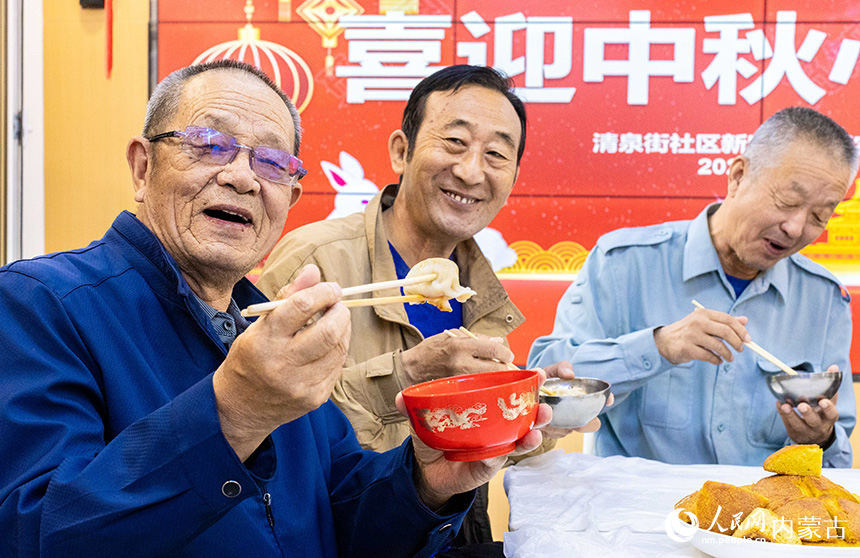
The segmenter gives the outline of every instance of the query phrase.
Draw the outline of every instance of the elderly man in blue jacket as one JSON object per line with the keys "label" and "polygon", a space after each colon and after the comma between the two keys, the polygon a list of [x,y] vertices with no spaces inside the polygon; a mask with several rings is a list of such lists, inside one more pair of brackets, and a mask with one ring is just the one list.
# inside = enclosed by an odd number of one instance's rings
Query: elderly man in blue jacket
{"label": "elderly man in blue jacket", "polygon": [[[293,105],[266,76],[248,65],[224,61],[177,70],[160,84],[149,101],[143,135],[130,140],[127,152],[139,212],[120,214],[104,237],[85,248],[17,262],[0,269],[0,411],[0,456],[0,556],[143,556],[299,556],[303,557],[428,556],[444,546],[458,528],[476,487],[488,481],[503,465],[505,457],[470,463],[452,463],[414,439],[382,455],[361,449],[347,420],[328,398],[341,371],[349,340],[350,320],[336,284],[320,283],[318,269],[310,266],[278,295],[287,302],[253,324],[243,319],[238,308],[267,300],[244,276],[273,247],[300,192],[299,117]],[[520,441],[519,453],[537,448],[542,436],[534,430]],[[549,409],[541,407],[537,427],[548,421]]]}

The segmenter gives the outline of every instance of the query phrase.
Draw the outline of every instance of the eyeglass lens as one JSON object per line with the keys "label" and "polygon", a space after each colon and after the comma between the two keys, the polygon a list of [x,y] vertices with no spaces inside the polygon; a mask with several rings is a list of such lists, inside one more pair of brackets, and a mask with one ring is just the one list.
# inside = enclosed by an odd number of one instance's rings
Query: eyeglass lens
{"label": "eyeglass lens", "polygon": [[297,158],[281,150],[263,146],[252,148],[238,144],[236,139],[228,135],[213,129],[202,127],[187,127],[182,137],[182,151],[196,159],[210,164],[221,165],[229,164],[235,157],[240,149],[248,149],[251,154],[251,168],[259,176],[265,179],[284,184],[292,184],[300,177],[301,161]]}

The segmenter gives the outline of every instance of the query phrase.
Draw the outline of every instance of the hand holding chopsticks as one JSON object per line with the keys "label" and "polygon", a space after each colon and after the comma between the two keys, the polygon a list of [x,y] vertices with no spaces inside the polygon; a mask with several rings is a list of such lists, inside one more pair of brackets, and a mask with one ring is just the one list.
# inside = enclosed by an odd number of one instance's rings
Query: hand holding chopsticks
{"label": "hand holding chopsticks", "polygon": [[[506,363],[501,361],[497,359],[493,359],[494,361],[504,365],[507,369],[512,370],[517,370],[520,368],[512,363]],[[459,330],[468,336],[474,339],[479,339],[477,336],[466,328],[461,326]],[[540,392],[544,395],[552,395],[554,394],[542,385],[540,387]],[[447,334],[452,337],[457,337],[456,333],[451,330],[446,330]]]}
{"label": "hand holding chopsticks", "polygon": [[[507,363],[502,361],[498,359],[492,359],[492,360],[501,364],[510,370],[518,370],[519,368],[512,363]],[[473,339],[479,339],[477,336],[466,328],[461,326],[458,330],[465,334],[469,337]],[[450,337],[458,337],[453,330],[444,330]]]}
{"label": "hand holding chopsticks", "polygon": [[[780,360],[754,342],[750,341],[743,344],[788,374],[797,374],[797,372]],[[705,307],[695,300],[691,300],[693,305],[700,309],[706,309]]]}
{"label": "hand holding chopsticks", "polygon": [[[396,288],[430,282],[436,278],[435,273],[414,277],[408,277],[404,279],[373,283],[342,289],[342,297],[385,289]],[[424,297],[420,295],[405,295],[364,299],[344,300],[343,304],[348,307],[359,307],[423,301]],[[241,311],[242,316],[247,317],[261,316],[270,312],[285,302],[285,300],[275,300],[269,302],[251,305]]]}

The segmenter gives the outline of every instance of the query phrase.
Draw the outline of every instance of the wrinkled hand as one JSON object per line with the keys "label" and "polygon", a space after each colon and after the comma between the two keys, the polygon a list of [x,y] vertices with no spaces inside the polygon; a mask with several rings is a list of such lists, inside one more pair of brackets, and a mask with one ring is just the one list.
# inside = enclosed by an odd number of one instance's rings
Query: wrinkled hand
{"label": "wrinkled hand", "polygon": [[[586,425],[578,428],[571,429],[555,427],[547,425],[540,429],[544,436],[554,439],[560,439],[574,432],[585,433],[589,433],[596,432],[601,426],[600,418],[596,417]],[[572,364],[567,361],[561,361],[543,368],[547,378],[573,379],[575,376]],[[606,405],[608,407],[614,403],[614,395],[610,392]]]}
{"label": "wrinkled hand", "polygon": [[[839,416],[836,406],[838,395],[837,393],[832,400],[826,399],[821,399],[817,410],[806,403],[801,403],[796,407],[797,412],[788,404],[781,404],[777,401],[777,409],[782,419],[790,438],[797,444],[817,444],[825,446],[834,432],[834,425]],[[831,372],[838,371],[838,366],[833,365],[826,371]]]}
{"label": "wrinkled hand", "polygon": [[[478,461],[458,462],[446,460],[442,452],[428,447],[413,432],[412,441],[416,467],[414,475],[418,493],[425,505],[435,511],[440,510],[452,496],[469,491],[490,481],[506,462],[508,456],[524,454],[533,451],[541,445],[542,435],[538,429],[543,427],[551,418],[552,411],[546,404],[539,404],[535,425],[526,435],[517,442],[517,449],[507,455]],[[405,416],[409,416],[400,393],[395,400],[398,410]],[[546,379],[541,372],[541,383]]]}
{"label": "wrinkled hand", "polygon": [[722,312],[706,309],[696,309],[680,321],[654,330],[654,337],[659,353],[667,360],[675,365],[697,360],[719,365],[724,361],[732,361],[734,357],[729,347],[739,352],[744,350],[743,343],[751,340],[745,326],[747,322],[747,317],[735,317]]}
{"label": "wrinkled hand", "polygon": [[[340,303],[340,287],[332,283],[320,283],[319,269],[312,265],[304,268],[294,282],[280,290],[277,298],[286,302],[248,327],[234,342],[225,360],[212,377],[216,403],[224,435],[243,462],[274,429],[319,407],[327,400],[339,376],[347,353],[350,335],[350,312]],[[308,323],[318,312],[323,314],[316,322]]]}
{"label": "wrinkled hand", "polygon": [[513,354],[503,343],[502,338],[494,338],[478,335],[479,339],[474,339],[456,330],[451,330],[455,337],[445,332],[427,338],[414,347],[403,352],[401,358],[404,373],[410,385],[439,378],[472,373],[500,370],[506,368],[506,364],[513,361]]}

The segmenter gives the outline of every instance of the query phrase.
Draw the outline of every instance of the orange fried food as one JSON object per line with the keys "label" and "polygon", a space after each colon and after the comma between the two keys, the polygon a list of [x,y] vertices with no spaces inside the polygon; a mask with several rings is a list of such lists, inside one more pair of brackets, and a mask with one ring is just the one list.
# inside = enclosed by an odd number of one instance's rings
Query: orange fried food
{"label": "orange fried food", "polygon": [[776,451],[764,461],[764,469],[778,474],[762,478],[752,485],[737,486],[718,482],[706,481],[700,490],[684,497],[674,506],[682,520],[692,523],[684,512],[694,514],[700,528],[735,537],[787,544],[799,544],[813,546],[835,546],[860,547],[860,496],[820,475],[822,466],[822,449],[816,445],[794,445]]}
{"label": "orange fried food", "polygon": [[699,493],[696,504],[696,513],[701,528],[728,535],[732,535],[736,528],[753,509],[767,507],[768,498],[758,493],[748,489],[728,484],[710,481],[706,481]]}
{"label": "orange fried food", "polygon": [[816,477],[811,476],[805,478],[805,484],[809,487],[811,495],[816,496],[833,496],[851,501],[855,503],[860,503],[856,496],[841,486],[831,481],[825,477],[821,476]]}
{"label": "orange fried food", "polygon": [[817,445],[792,445],[782,448],[769,456],[764,460],[763,468],[767,471],[787,475],[813,475],[817,476],[821,475],[823,450]]}
{"label": "orange fried food", "polygon": [[847,543],[854,544],[860,544],[860,504],[851,500],[834,496],[821,496],[820,499],[829,513],[835,521],[831,521],[830,525],[835,527],[836,535],[844,539]]}
{"label": "orange fried food", "polygon": [[[697,517],[697,503],[699,494],[699,490],[684,497],[673,507],[676,509],[681,509],[685,512],[690,513]],[[693,523],[685,513],[680,513],[679,517],[684,521],[691,524]]]}
{"label": "orange fried food", "polygon": [[763,508],[755,508],[743,521],[732,536],[743,538],[786,544],[801,544],[801,540],[790,524],[786,523],[773,511]]}
{"label": "orange fried food", "polygon": [[813,495],[804,482],[805,477],[794,475],[775,475],[761,479],[753,485],[753,490],[769,499],[768,509],[773,510],[789,501],[804,498]]}
{"label": "orange fried food", "polygon": [[855,544],[860,544],[860,503],[840,497],[838,501],[843,511],[843,515],[836,518],[844,520],[844,524],[839,523],[839,526],[844,527],[844,534],[843,538],[847,542]]}
{"label": "orange fried food", "polygon": [[823,502],[815,498],[808,497],[790,501],[774,509],[775,514],[791,524],[802,541],[807,542],[817,542],[831,538],[836,538],[836,531],[828,530],[828,526],[832,526],[831,517]]}

